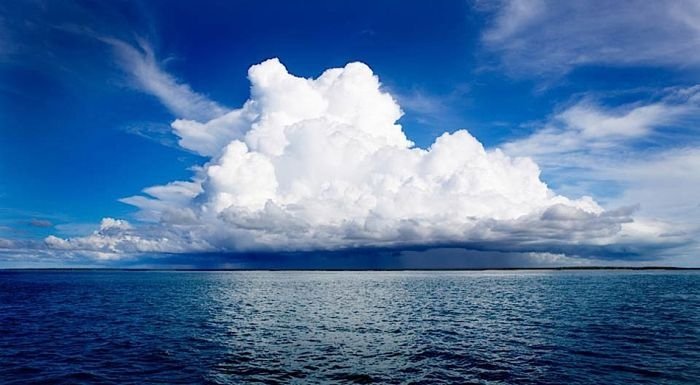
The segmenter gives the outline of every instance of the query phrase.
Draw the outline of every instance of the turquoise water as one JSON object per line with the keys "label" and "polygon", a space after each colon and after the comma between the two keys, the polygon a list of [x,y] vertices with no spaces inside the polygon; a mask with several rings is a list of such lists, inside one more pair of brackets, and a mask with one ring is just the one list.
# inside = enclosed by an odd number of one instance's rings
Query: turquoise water
{"label": "turquoise water", "polygon": [[161,383],[165,384],[310,383],[419,383],[542,384],[700,384],[700,272],[654,271],[367,272],[120,272],[0,271],[0,383]]}

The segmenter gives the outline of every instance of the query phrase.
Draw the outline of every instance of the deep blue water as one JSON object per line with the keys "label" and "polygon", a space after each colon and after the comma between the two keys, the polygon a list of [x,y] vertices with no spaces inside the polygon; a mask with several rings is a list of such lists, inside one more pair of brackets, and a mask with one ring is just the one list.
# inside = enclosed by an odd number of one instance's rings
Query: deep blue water
{"label": "deep blue water", "polygon": [[79,383],[202,383],[215,384],[256,383],[413,383],[550,384],[700,384],[700,272],[636,271],[387,272],[118,272],[0,271],[0,383],[74,384]]}

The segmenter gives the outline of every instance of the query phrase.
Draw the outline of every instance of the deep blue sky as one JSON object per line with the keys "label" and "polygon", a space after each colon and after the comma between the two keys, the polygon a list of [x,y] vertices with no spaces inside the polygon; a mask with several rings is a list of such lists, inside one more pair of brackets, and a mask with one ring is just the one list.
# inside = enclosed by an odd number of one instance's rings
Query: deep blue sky
{"label": "deep blue sky", "polygon": [[[565,45],[576,33],[561,26],[568,21],[557,19],[556,4],[548,7],[540,27],[559,37],[565,49],[548,39],[538,45],[539,32],[528,29],[516,38],[535,40],[519,45],[563,53],[549,57],[547,52],[524,54],[509,44],[515,37],[488,40],[486,36],[508,17],[508,2],[454,1],[411,2],[401,1],[204,1],[200,2],[176,1],[19,1],[0,4],[0,239],[39,240],[51,234],[63,237],[89,234],[104,216],[134,220],[136,209],[118,200],[138,193],[145,187],[190,178],[189,167],[205,162],[204,158],[179,148],[168,126],[176,117],[161,101],[138,86],[110,46],[98,38],[107,37],[133,44],[137,38],[149,42],[163,71],[226,108],[237,108],[249,97],[248,67],[275,56],[296,76],[315,77],[325,70],[358,60],[368,64],[406,111],[400,122],[409,138],[424,148],[443,132],[466,128],[489,149],[527,136],[546,126],[557,114],[584,100],[611,114],[654,103],[695,107],[692,100],[675,100],[671,90],[691,88],[698,80],[697,61],[671,50],[666,56],[679,56],[668,60],[649,54],[627,60],[623,54],[597,57],[597,45]],[[606,207],[644,203],[621,200],[634,183],[591,173],[562,172],[542,161],[543,179],[556,191],[572,197],[591,195]],[[681,148],[694,151],[697,140],[692,110],[680,119],[660,119],[651,124],[660,134],[615,144],[634,161],[666,155],[669,149]],[[633,8],[610,10],[619,14],[621,26],[582,31],[592,39],[611,39],[605,45],[621,51],[637,49],[637,41],[612,34],[636,20],[626,21]],[[638,43],[652,50],[667,47],[671,39],[689,37],[681,29],[640,35],[639,40],[656,35],[659,39]],[[586,23],[589,10],[580,7],[570,23]],[[667,21],[661,17],[649,20],[652,31]],[[648,216],[673,220],[675,215],[653,212]],[[569,48],[580,57],[594,58],[568,60]],[[562,155],[561,166],[566,167],[570,157]]]}

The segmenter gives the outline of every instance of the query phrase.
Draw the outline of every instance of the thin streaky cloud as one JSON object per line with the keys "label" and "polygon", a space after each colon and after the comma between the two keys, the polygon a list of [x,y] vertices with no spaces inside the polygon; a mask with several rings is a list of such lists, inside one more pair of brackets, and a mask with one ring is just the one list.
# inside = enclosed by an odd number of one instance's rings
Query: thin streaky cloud
{"label": "thin streaky cloud", "polygon": [[670,2],[637,0],[631,1],[603,1],[505,0],[485,9],[492,15],[491,25],[482,35],[482,41],[488,49],[501,56],[502,62],[509,72],[522,76],[563,74],[578,66],[593,65],[633,65],[665,66],[683,68],[700,66],[700,2],[689,0],[682,0]]}
{"label": "thin streaky cloud", "polygon": [[227,109],[203,95],[192,90],[190,86],[180,81],[162,69],[150,44],[142,39],[136,39],[136,44],[132,45],[124,41],[112,38],[102,37],[101,40],[112,46],[117,54],[120,63],[127,72],[134,80],[139,89],[154,96],[175,115],[182,118],[204,121],[208,121],[225,114]]}

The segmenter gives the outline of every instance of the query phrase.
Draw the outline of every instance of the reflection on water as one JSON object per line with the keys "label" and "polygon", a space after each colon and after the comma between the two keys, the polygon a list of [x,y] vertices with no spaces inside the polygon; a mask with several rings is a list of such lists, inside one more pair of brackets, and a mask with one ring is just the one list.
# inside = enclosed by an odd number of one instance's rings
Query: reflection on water
{"label": "reflection on water", "polygon": [[62,383],[91,382],[117,383],[136,382],[236,384],[241,382],[286,383],[506,383],[510,384],[573,383],[699,383],[700,373],[700,274],[693,272],[526,272],[0,272],[0,382],[29,381]]}

